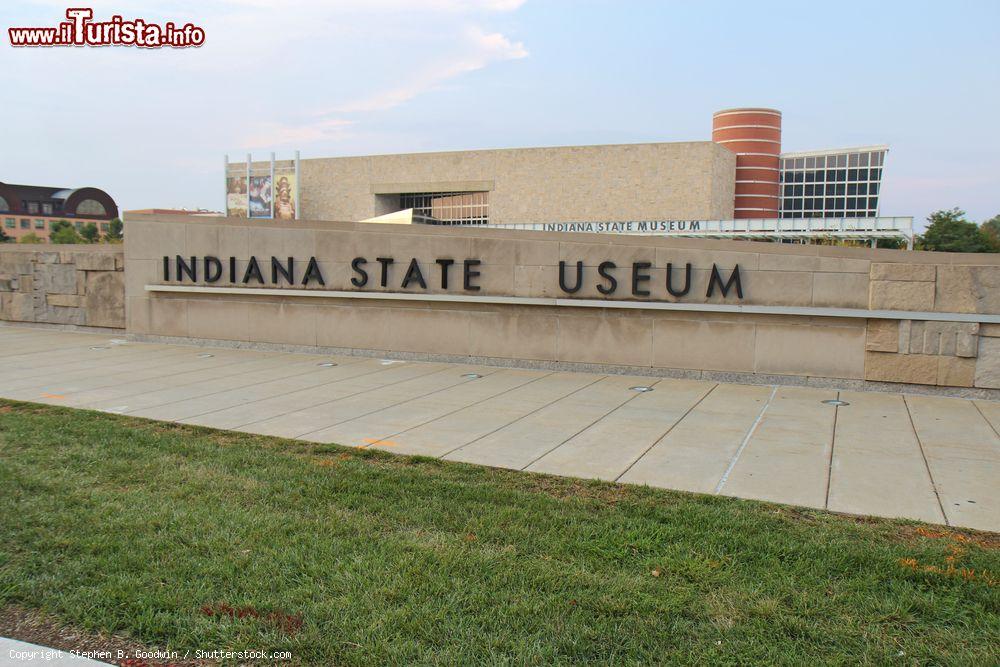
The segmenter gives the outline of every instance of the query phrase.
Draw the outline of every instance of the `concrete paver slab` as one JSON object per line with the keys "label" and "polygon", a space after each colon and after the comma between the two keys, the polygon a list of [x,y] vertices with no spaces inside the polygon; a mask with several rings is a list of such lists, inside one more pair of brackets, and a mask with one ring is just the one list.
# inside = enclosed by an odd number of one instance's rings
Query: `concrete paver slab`
{"label": "concrete paver slab", "polygon": [[838,393],[833,390],[796,387],[778,387],[759,424],[720,490],[723,494],[823,508],[826,502],[830,455],[832,444],[835,408],[821,401],[835,399]]}
{"label": "concrete paver slab", "polygon": [[668,433],[618,479],[623,482],[706,493],[713,493],[741,444],[760,414],[773,390],[766,386],[718,385]]}
{"label": "concrete paver slab", "polygon": [[373,447],[391,449],[394,453],[417,454],[439,457],[481,438],[599,380],[601,377],[574,373],[552,373],[481,404],[472,405],[394,435],[390,446],[374,442]]}
{"label": "concrete paver slab", "polygon": [[503,370],[487,374],[482,377],[395,405],[385,409],[341,423],[324,431],[322,436],[344,445],[360,447],[378,445],[383,448],[393,448],[397,443],[392,439],[395,435],[471,405],[485,401],[543,377],[545,372],[519,370]]}
{"label": "concrete paver slab", "polygon": [[629,390],[629,386],[649,385],[649,378],[614,376],[604,378],[484,437],[447,454],[446,459],[506,468],[523,469],[622,405],[641,394]]}
{"label": "concrete paver slab", "polygon": [[945,515],[950,524],[990,530],[1000,530],[1000,438],[971,400],[923,396],[905,396],[907,405]]}
{"label": "concrete paver slab", "polygon": [[529,466],[529,471],[596,479],[615,480],[657,442],[714,387],[714,383],[690,380],[665,379],[655,383],[651,392],[640,394]]}
{"label": "concrete paver slab", "polygon": [[847,402],[848,406],[837,408],[832,467],[827,508],[834,511],[857,514],[863,514],[878,506],[882,515],[941,523],[945,520],[902,395],[841,392],[840,399]]}

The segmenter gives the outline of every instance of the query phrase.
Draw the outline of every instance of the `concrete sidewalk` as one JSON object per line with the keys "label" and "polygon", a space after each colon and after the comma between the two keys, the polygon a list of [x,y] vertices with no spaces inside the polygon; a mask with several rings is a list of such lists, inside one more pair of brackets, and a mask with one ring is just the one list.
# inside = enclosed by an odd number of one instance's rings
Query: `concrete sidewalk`
{"label": "concrete sidewalk", "polygon": [[1000,402],[785,386],[749,386],[689,380],[514,369],[484,366],[123,342],[107,335],[0,326],[0,393],[2,397],[243,431],[429,456],[493,466],[780,502],[849,513],[906,518],[1000,532]]}

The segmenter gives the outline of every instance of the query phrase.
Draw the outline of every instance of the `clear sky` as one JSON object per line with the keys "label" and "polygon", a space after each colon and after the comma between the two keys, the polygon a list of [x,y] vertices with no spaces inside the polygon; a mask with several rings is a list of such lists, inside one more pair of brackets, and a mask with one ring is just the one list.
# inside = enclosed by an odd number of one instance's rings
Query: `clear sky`
{"label": "clear sky", "polygon": [[[735,106],[774,106],[784,113],[783,149],[792,151],[882,143],[890,144],[881,214],[912,215],[920,222],[931,210],[961,206],[978,222],[1000,212],[1000,2],[863,1],[811,2],[512,0],[223,0],[166,0],[155,2],[88,0],[99,20],[115,14],[159,22],[194,23],[206,29],[206,45],[195,49],[81,48],[11,49],[5,33],[0,44],[0,70],[5,89],[0,109],[0,181],[65,186],[93,185],[110,191],[122,208],[175,207],[220,209],[224,205],[222,155],[241,160],[249,150],[262,159],[272,150],[286,158],[298,147],[304,158],[374,153],[574,144],[708,140],[713,110]],[[9,0],[0,3],[0,27],[54,25],[63,18],[66,2]]]}

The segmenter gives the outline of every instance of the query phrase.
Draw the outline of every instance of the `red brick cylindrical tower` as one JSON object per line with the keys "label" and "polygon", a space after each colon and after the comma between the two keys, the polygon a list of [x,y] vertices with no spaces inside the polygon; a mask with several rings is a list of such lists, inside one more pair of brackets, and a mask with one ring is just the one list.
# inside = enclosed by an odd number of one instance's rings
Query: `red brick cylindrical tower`
{"label": "red brick cylindrical tower", "polygon": [[761,108],[738,108],[719,111],[713,114],[712,140],[736,153],[736,173],[734,215],[735,219],[762,218],[777,218],[779,214],[780,193],[779,174],[779,164],[781,149],[781,112],[775,109]]}

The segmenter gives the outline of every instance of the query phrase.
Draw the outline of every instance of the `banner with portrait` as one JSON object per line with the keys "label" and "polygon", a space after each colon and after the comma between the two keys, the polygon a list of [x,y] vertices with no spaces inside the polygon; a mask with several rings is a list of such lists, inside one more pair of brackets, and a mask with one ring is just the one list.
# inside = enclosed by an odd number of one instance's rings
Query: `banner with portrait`
{"label": "banner with portrait", "polygon": [[271,218],[271,205],[272,197],[271,178],[269,174],[265,176],[251,176],[249,180],[249,190],[248,194],[249,210],[249,217],[254,218]]}
{"label": "banner with portrait", "polygon": [[295,199],[296,188],[295,187],[295,175],[293,171],[289,173],[275,175],[274,192],[274,218],[280,220],[294,220],[296,217],[296,211],[297,203]]}
{"label": "banner with portrait", "polygon": [[244,218],[248,216],[248,206],[247,185],[245,176],[227,176],[226,183],[227,188],[226,201],[227,215],[231,217],[237,217]]}

